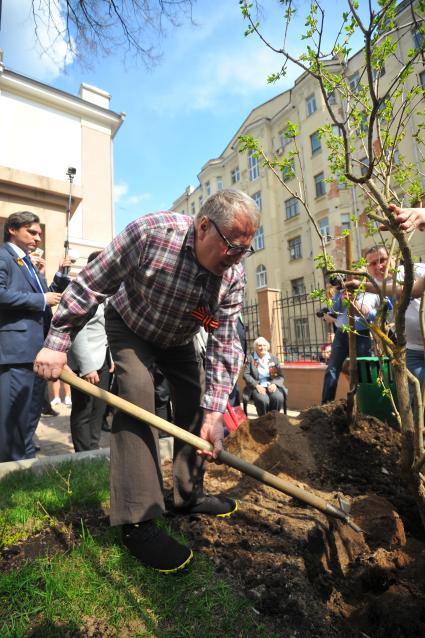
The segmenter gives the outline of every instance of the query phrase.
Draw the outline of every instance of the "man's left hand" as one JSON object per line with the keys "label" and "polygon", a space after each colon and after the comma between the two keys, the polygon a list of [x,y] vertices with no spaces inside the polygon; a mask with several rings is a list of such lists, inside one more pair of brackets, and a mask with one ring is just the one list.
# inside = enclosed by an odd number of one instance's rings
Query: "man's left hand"
{"label": "man's left hand", "polygon": [[203,422],[200,433],[201,438],[213,444],[214,448],[212,451],[197,450],[197,453],[201,456],[211,459],[216,459],[220,451],[223,451],[224,430],[223,423],[223,414],[219,412],[205,411]]}

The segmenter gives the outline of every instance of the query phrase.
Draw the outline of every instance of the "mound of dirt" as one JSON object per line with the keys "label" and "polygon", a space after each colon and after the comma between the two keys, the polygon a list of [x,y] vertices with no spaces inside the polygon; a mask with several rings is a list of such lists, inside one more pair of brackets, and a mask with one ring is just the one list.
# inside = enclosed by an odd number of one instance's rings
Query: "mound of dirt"
{"label": "mound of dirt", "polygon": [[347,430],[344,402],[308,409],[296,419],[273,413],[250,422],[226,439],[226,450],[339,506],[338,495],[351,504],[350,516],[363,532],[358,533],[342,522],[327,516],[297,500],[225,466],[212,466],[207,475],[207,487],[210,492],[225,492],[240,500],[240,512],[231,518],[212,520],[205,516],[195,516],[174,522],[190,539],[194,548],[209,555],[215,563],[217,572],[225,575],[252,600],[252,606],[277,635],[310,638],[320,636],[393,637],[424,638],[425,631],[425,535],[415,506],[399,474],[400,433],[374,417],[360,416],[354,428]]}

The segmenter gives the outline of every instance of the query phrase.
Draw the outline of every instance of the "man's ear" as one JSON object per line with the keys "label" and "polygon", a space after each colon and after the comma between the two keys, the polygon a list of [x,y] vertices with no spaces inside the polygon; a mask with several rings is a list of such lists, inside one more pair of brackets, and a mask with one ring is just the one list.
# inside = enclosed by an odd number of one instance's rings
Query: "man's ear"
{"label": "man's ear", "polygon": [[199,224],[199,229],[203,234],[207,232],[208,228],[208,218],[205,216],[204,216],[200,219]]}

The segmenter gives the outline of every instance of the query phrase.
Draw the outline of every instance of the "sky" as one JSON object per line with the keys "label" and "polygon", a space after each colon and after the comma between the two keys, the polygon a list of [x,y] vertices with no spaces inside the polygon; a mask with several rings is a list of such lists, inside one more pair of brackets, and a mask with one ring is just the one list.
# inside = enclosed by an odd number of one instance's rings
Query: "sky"
{"label": "sky", "polygon": [[[245,37],[246,22],[242,18],[238,0],[196,0],[193,6],[193,24],[187,22],[176,28],[170,26],[160,45],[162,58],[151,70],[125,57],[119,49],[108,57],[90,58],[88,67],[82,68],[67,52],[63,41],[56,39],[47,56],[36,43],[31,8],[31,0],[3,0],[0,46],[4,52],[4,63],[7,68],[76,95],[82,82],[102,88],[111,94],[111,109],[117,112],[126,112],[126,118],[114,141],[114,179],[115,225],[117,233],[133,219],[150,211],[169,209],[188,185],[198,186],[197,175],[206,162],[219,156],[252,109],[290,87],[300,71],[291,69],[285,80],[276,85],[268,85],[266,79],[270,73],[278,70],[282,63],[281,57],[266,48],[255,36]],[[280,42],[282,27],[282,11],[277,0],[263,0],[263,21],[275,42]],[[40,25],[39,35],[43,43],[51,43],[51,35]],[[301,44],[297,37],[291,45],[294,52]]]}

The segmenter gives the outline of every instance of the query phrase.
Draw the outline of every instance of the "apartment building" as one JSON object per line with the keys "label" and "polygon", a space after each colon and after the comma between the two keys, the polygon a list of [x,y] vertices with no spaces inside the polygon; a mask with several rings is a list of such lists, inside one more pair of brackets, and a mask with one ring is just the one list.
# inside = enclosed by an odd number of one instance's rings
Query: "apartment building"
{"label": "apartment building", "polygon": [[[254,109],[249,115],[218,158],[207,161],[198,175],[199,183],[196,188],[190,187],[173,203],[174,211],[194,215],[208,196],[219,189],[230,187],[239,188],[253,197],[262,211],[262,223],[255,238],[256,253],[245,262],[248,279],[247,300],[255,300],[257,290],[265,287],[281,290],[291,295],[302,294],[313,286],[323,286],[323,273],[315,267],[314,257],[320,252],[321,241],[313,224],[302,205],[279,182],[273,173],[262,166],[252,153],[240,153],[240,135],[253,135],[269,157],[288,157],[288,153],[294,149],[294,141],[284,136],[288,121],[297,124],[299,132],[295,141],[300,154],[294,161],[294,176],[287,179],[288,186],[295,190],[300,188],[299,181],[303,181],[306,201],[319,231],[326,240],[328,251],[338,267],[345,267],[346,242],[343,231],[350,229],[353,259],[359,259],[367,247],[380,241],[378,236],[366,238],[365,233],[367,199],[359,187],[354,188],[329,180],[328,153],[324,140],[319,138],[318,129],[331,121],[317,82],[304,72],[295,82],[293,87]],[[397,20],[400,27],[397,57],[392,58],[389,68],[381,70],[380,82],[390,82],[397,72],[397,59],[407,59],[407,51],[415,45],[420,34],[411,27],[401,28],[412,21],[409,9],[405,1],[400,6]],[[412,134],[417,128],[418,116],[413,115],[409,123],[409,129],[399,149],[407,161],[419,163],[421,153]],[[346,68],[342,69],[334,62],[335,69],[344,74],[353,88],[360,80],[364,66],[364,53],[360,51],[350,59]],[[416,232],[411,243],[414,255],[425,262],[425,233]],[[422,60],[415,64],[413,76],[409,80],[412,86],[425,86],[425,66]],[[332,100],[332,108],[339,112],[344,106],[336,93]],[[359,143],[359,171],[365,167]],[[354,216],[359,224],[353,223]]]}
{"label": "apartment building", "polygon": [[[124,119],[124,114],[111,111],[109,107],[110,97],[104,90],[85,84],[81,84],[79,96],[75,96],[9,70],[4,65],[0,56],[0,242],[2,242],[4,221],[11,213],[21,210],[31,210],[39,216],[43,230],[43,245],[47,266],[47,279],[51,279],[64,252],[64,244],[67,237],[76,258],[71,274],[75,274],[86,262],[87,257],[94,249],[102,249],[113,237],[113,139]],[[68,173],[69,168],[75,169],[75,177]]]}

